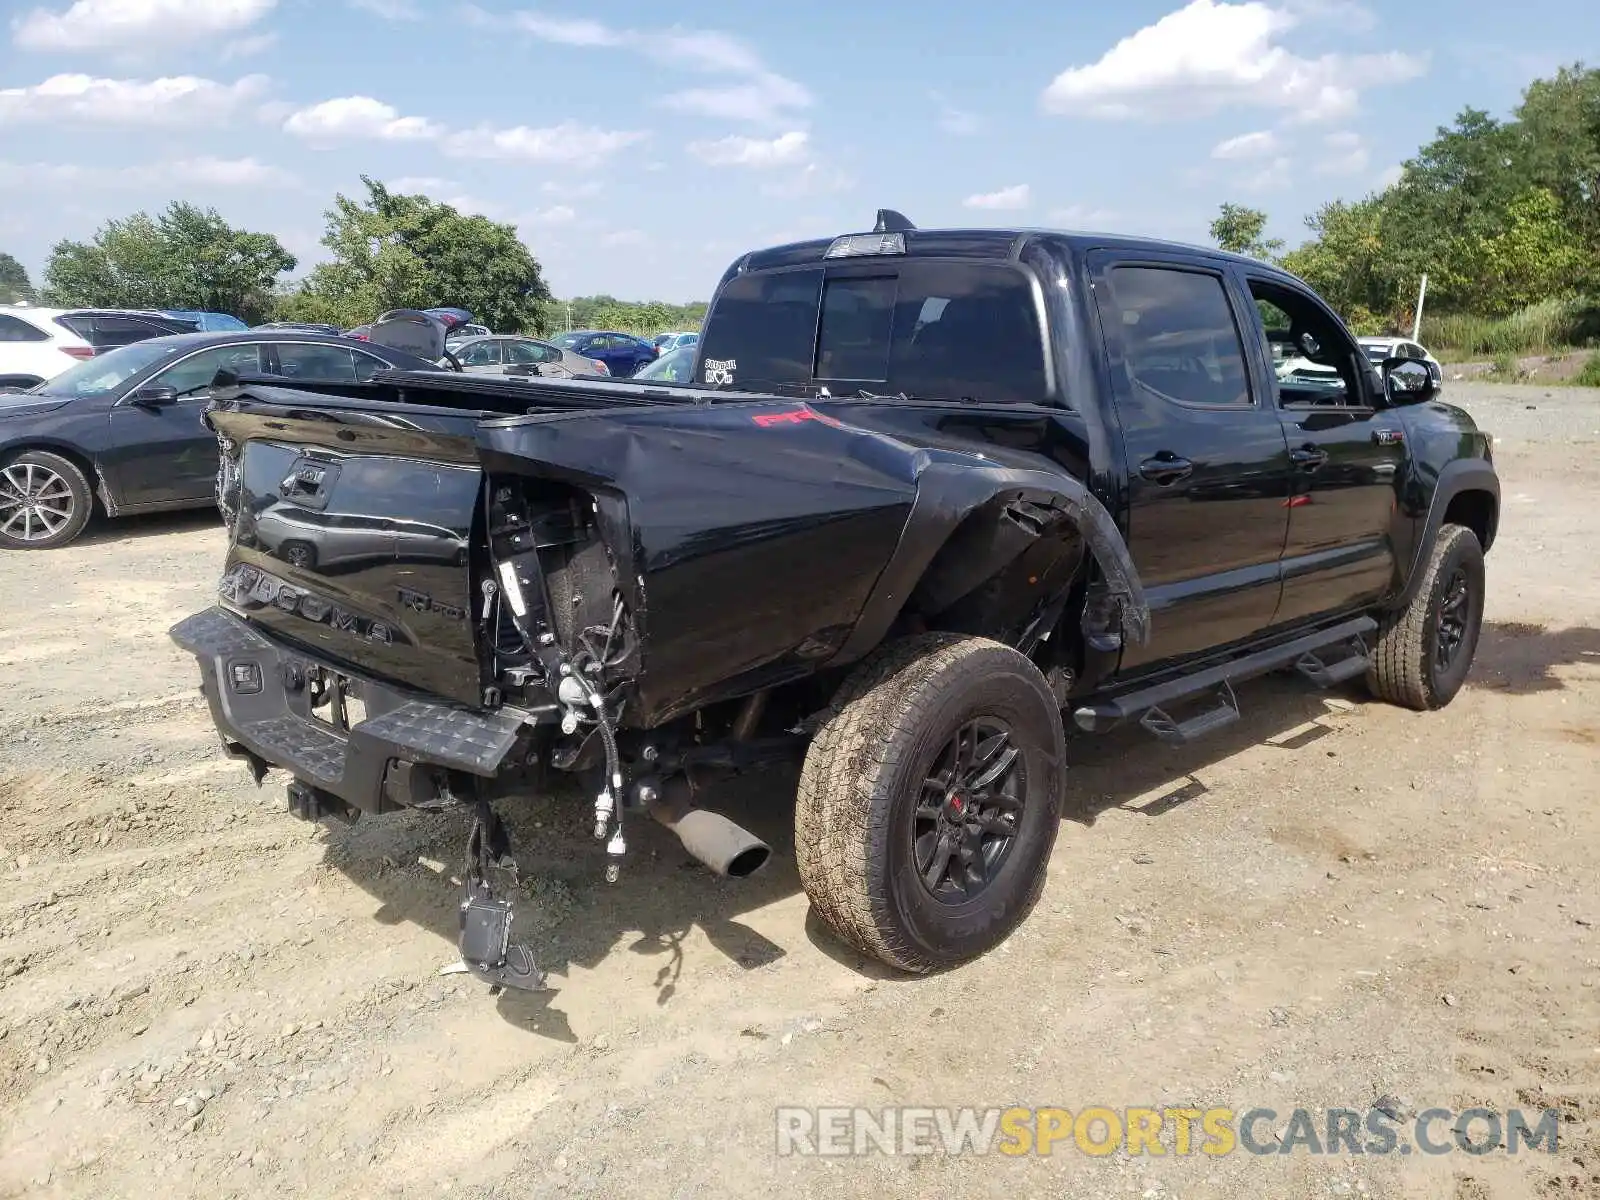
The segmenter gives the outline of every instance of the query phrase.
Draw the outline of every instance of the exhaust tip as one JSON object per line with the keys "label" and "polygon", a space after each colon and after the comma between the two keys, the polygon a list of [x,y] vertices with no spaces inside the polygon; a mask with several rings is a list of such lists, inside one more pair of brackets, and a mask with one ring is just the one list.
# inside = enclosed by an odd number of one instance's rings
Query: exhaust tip
{"label": "exhaust tip", "polygon": [[749,877],[765,865],[770,857],[770,849],[764,845],[756,845],[745,850],[734,857],[728,864],[726,873],[729,878],[741,879]]}

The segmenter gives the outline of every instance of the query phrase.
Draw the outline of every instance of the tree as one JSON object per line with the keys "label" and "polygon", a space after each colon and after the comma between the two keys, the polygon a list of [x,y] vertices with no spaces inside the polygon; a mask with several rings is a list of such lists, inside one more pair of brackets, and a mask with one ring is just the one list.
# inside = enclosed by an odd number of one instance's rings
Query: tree
{"label": "tree", "polygon": [[389,308],[462,307],[495,330],[542,332],[549,293],[537,261],[519,239],[514,226],[468,215],[421,195],[393,195],[382,184],[363,175],[367,196],[361,201],[337,195],[322,241],[334,258],[314,268],[302,289],[281,301],[280,311],[315,312],[347,325],[370,321]]}
{"label": "tree", "polygon": [[1343,315],[1347,323],[1362,333],[1380,334],[1386,321],[1392,317],[1398,295],[1395,267],[1388,254],[1384,234],[1385,201],[1382,195],[1371,195],[1358,202],[1333,201],[1305,220],[1314,237],[1282,258],[1283,267],[1306,281]]}
{"label": "tree", "polygon": [[1210,235],[1221,249],[1270,262],[1283,249],[1284,243],[1281,239],[1264,239],[1263,235],[1268,218],[1266,212],[1230,203],[1223,203],[1218,216],[1210,225]]}
{"label": "tree", "polygon": [[21,263],[8,253],[0,251],[0,303],[31,302],[34,296],[34,290],[28,275]]}
{"label": "tree", "polygon": [[141,211],[121,220],[108,220],[88,243],[63,240],[52,249],[44,274],[44,297],[49,303],[63,305],[220,311],[254,322],[266,313],[276,277],[296,266],[296,259],[271,235],[233,229],[215,211],[175,202],[156,219]]}

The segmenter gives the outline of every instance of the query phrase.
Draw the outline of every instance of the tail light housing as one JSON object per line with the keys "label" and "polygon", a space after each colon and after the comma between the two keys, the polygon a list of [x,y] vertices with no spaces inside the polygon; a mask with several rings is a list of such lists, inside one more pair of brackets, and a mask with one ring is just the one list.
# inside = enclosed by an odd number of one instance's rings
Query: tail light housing
{"label": "tail light housing", "polygon": [[608,365],[600,360],[589,360],[593,369],[597,374],[606,375],[610,374]]}
{"label": "tail light housing", "polygon": [[62,345],[57,347],[60,351],[77,360],[86,360],[96,356],[96,349],[88,345]]}

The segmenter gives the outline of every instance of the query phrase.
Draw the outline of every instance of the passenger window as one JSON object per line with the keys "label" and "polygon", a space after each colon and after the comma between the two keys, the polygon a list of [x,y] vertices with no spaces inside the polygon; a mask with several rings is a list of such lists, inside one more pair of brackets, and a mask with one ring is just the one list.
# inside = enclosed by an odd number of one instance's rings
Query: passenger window
{"label": "passenger window", "polygon": [[324,382],[357,382],[352,351],[346,348],[310,343],[281,343],[276,346],[279,363],[278,374],[293,379]]}
{"label": "passenger window", "polygon": [[352,351],[358,383],[371,381],[375,374],[380,371],[391,369],[389,364],[371,355],[358,351]]}
{"label": "passenger window", "polygon": [[464,366],[486,366],[497,365],[501,362],[499,343],[492,340],[485,340],[471,344],[457,354],[458,361]]}
{"label": "passenger window", "polygon": [[148,386],[173,388],[181,397],[206,390],[219,370],[227,370],[237,375],[255,375],[260,373],[261,368],[258,344],[218,347],[198,352],[168,368],[148,381]]}
{"label": "passenger window", "polygon": [[1279,403],[1285,407],[1359,407],[1365,404],[1358,366],[1366,358],[1337,324],[1329,320],[1321,308],[1289,288],[1252,278],[1249,288],[1262,320],[1272,360]]}
{"label": "passenger window", "polygon": [[1111,306],[1101,310],[1120,324],[1127,371],[1135,384],[1177,402],[1210,407],[1245,407],[1251,404],[1242,342],[1222,280],[1212,274],[1159,267],[1116,267],[1110,272]]}

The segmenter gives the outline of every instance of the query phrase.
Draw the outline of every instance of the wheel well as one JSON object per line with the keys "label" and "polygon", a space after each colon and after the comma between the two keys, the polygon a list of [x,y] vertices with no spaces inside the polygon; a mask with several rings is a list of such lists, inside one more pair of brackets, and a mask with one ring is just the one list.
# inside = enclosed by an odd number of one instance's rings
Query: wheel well
{"label": "wheel well", "polygon": [[89,484],[92,509],[101,516],[107,513],[100,492],[100,477],[94,462],[76,450],[46,443],[34,443],[9,446],[0,451],[0,461],[7,461],[17,455],[30,452],[39,452],[52,454],[71,462],[81,470]]}
{"label": "wheel well", "polygon": [[1493,540],[1497,522],[1496,503],[1494,498],[1489,492],[1478,490],[1469,490],[1459,493],[1450,500],[1443,518],[1443,523],[1462,525],[1472,530],[1476,535],[1482,548],[1487,552]]}

